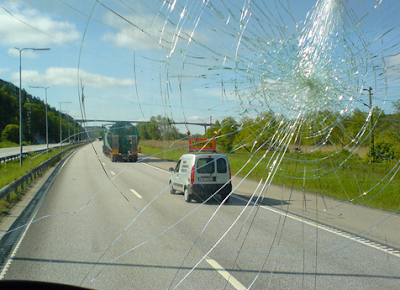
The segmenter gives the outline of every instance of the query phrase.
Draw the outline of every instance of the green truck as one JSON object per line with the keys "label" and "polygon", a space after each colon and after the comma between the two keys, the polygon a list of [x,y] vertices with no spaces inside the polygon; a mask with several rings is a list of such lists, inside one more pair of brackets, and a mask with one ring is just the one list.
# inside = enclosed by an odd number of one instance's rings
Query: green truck
{"label": "green truck", "polygon": [[104,134],[103,143],[103,153],[110,158],[112,162],[124,161],[125,162],[135,162],[138,160],[138,156],[139,132],[135,126],[128,122],[116,122],[115,124],[105,130]]}

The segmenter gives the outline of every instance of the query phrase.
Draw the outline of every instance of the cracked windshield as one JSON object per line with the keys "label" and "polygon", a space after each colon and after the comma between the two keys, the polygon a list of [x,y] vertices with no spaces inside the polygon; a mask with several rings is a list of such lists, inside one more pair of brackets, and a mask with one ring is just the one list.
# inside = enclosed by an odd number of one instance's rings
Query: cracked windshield
{"label": "cracked windshield", "polygon": [[38,285],[44,289],[65,286],[97,289],[400,289],[400,2],[395,0],[86,0],[1,0],[0,8],[0,288],[21,289]]}

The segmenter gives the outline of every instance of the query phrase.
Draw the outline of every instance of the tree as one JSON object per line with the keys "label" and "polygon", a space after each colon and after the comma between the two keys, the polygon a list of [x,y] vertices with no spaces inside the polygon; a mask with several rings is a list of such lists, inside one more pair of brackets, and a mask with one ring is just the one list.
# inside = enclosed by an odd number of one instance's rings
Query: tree
{"label": "tree", "polygon": [[392,102],[394,110],[395,115],[396,114],[400,114],[400,100],[396,100],[398,101]]}
{"label": "tree", "polygon": [[8,141],[16,143],[19,143],[19,126],[14,124],[8,124],[2,132],[2,134],[1,136],[3,141]]}
{"label": "tree", "polygon": [[363,145],[366,145],[368,140],[365,140],[365,137],[368,132],[368,127],[363,131],[363,126],[368,126],[366,123],[368,119],[368,113],[362,112],[360,109],[356,108],[353,112],[351,116],[350,116],[346,119],[345,130],[348,140],[355,140],[358,142],[363,142]]}
{"label": "tree", "polygon": [[264,149],[269,148],[274,145],[271,143],[273,142],[272,137],[275,133],[277,124],[279,123],[276,118],[273,114],[272,112],[267,112],[259,115],[254,121],[257,126],[256,125],[257,130],[255,132],[256,137],[257,135],[257,140]]}
{"label": "tree", "polygon": [[17,99],[13,96],[8,93],[4,87],[1,87],[0,90],[0,130],[2,130],[9,124],[16,124],[18,123],[17,112]]}
{"label": "tree", "polygon": [[245,149],[250,150],[253,146],[255,141],[259,142],[259,140],[257,140],[259,135],[257,131],[257,127],[253,119],[249,117],[244,117],[240,124],[240,128],[235,137],[234,143],[239,145],[240,146],[244,146]]}
{"label": "tree", "polygon": [[224,119],[223,119],[220,126],[220,130],[218,131],[217,138],[217,144],[222,150],[223,151],[228,153],[231,152],[234,147],[235,134],[236,135],[237,134],[239,126],[233,117],[228,117]]}
{"label": "tree", "polygon": [[215,133],[215,132],[219,132],[219,131],[221,127],[221,125],[218,119],[215,124],[206,130],[206,132],[204,136],[206,137],[204,138],[214,138],[216,134]]}
{"label": "tree", "polygon": [[183,138],[184,134],[179,133],[177,129],[173,124],[173,120],[172,120],[167,117],[163,117],[160,115],[156,116],[158,117],[152,116],[149,121],[143,122],[138,123],[137,128],[139,132],[140,136],[143,140],[165,140],[178,139]]}
{"label": "tree", "polygon": [[148,122],[139,122],[136,126],[138,130],[140,138],[143,140],[150,140],[151,138],[149,133],[147,129]]}

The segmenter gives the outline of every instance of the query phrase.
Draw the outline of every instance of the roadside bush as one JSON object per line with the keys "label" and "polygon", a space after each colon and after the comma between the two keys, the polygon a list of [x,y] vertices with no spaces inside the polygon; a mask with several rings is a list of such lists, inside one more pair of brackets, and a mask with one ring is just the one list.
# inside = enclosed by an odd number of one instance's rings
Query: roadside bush
{"label": "roadside bush", "polygon": [[[394,144],[386,142],[381,142],[376,144],[375,144],[374,148],[375,162],[380,163],[384,161],[389,161],[394,160],[395,155]],[[370,156],[370,152],[372,151],[368,151],[368,156]]]}
{"label": "roadside bush", "polygon": [[14,124],[8,124],[2,132],[1,137],[3,142],[4,141],[8,141],[16,143],[19,143],[19,126]]}

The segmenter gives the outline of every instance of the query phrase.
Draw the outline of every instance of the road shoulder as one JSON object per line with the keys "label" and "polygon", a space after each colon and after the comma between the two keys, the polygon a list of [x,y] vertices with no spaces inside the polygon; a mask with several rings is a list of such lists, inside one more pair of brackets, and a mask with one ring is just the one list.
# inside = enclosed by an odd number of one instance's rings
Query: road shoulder
{"label": "road shoulder", "polygon": [[[234,194],[247,199],[251,197],[256,200],[259,195],[263,197],[261,201],[263,205],[272,207],[283,212],[287,212],[306,219],[343,231],[374,243],[375,242],[396,250],[400,250],[400,215],[393,213],[363,206],[325,196],[291,189],[280,186],[272,185],[268,186],[261,194],[261,188],[265,185],[262,183],[259,187],[259,181],[234,177],[232,181],[234,189]],[[175,167],[176,162],[164,160],[158,158],[141,155],[141,161],[167,171],[171,167]]]}

